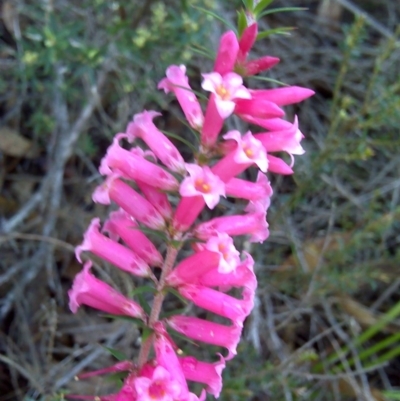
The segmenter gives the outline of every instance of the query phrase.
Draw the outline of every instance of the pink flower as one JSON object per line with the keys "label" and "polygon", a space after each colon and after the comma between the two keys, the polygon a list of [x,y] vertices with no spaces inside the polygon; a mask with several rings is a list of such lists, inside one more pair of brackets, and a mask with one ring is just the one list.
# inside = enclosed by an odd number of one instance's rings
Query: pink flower
{"label": "pink flower", "polygon": [[202,308],[229,319],[237,325],[242,325],[244,320],[249,314],[253,306],[253,299],[238,299],[224,293],[204,286],[188,284],[178,288],[179,293],[185,298]]}
{"label": "pink flower", "polygon": [[120,238],[142,259],[151,266],[162,266],[163,260],[162,256],[152,242],[138,229],[138,225],[135,221],[129,214],[122,210],[111,212],[109,219],[104,223],[103,232],[107,232],[113,240],[117,240]]}
{"label": "pink flower", "polygon": [[222,159],[220,160],[213,166],[212,171],[217,175],[225,182],[229,181],[232,178],[244,171],[255,163],[263,172],[267,171],[268,165],[267,157],[265,149],[262,145],[261,142],[254,138],[250,131],[249,131],[242,137],[239,131],[233,130],[224,135],[224,139],[232,140],[236,142],[236,146]]}
{"label": "pink flower", "polygon": [[280,131],[274,131],[263,133],[256,134],[254,137],[261,141],[267,152],[276,152],[283,151],[287,152],[290,156],[292,160],[291,167],[293,166],[294,162],[293,154],[297,154],[300,155],[305,153],[305,151],[300,144],[300,143],[304,136],[298,128],[298,122],[296,116],[294,123],[288,130]]}
{"label": "pink flower", "polygon": [[212,209],[219,203],[220,196],[225,196],[225,189],[223,181],[211,171],[209,167],[207,166],[202,167],[196,164],[186,164],[186,168],[190,176],[183,180],[180,186],[180,195],[184,197],[188,197],[201,196],[209,208]]}
{"label": "pink flower", "polygon": [[261,172],[258,172],[257,181],[254,183],[246,180],[235,178],[230,179],[225,185],[227,195],[232,196],[243,199],[254,201],[261,201],[265,206],[265,208],[269,207],[270,201],[273,191],[269,181],[266,175]]}
{"label": "pink flower", "polygon": [[293,174],[293,172],[292,168],[288,165],[281,159],[275,156],[269,155],[267,155],[267,157],[269,165],[269,171],[275,173],[284,175],[288,175]]}
{"label": "pink flower", "polygon": [[89,272],[92,264],[89,260],[84,266],[83,271],[76,276],[71,290],[68,293],[70,300],[69,305],[72,312],[76,313],[80,305],[84,304],[91,307],[111,314],[128,316],[145,320],[145,314],[140,305],[124,296],[107,284],[98,279]]}
{"label": "pink flower", "polygon": [[182,182],[180,188],[180,195],[183,197],[177,207],[173,224],[176,230],[184,231],[188,229],[194,222],[203,209],[206,203],[211,210],[218,204],[220,196],[225,196],[225,191],[224,184],[218,176],[214,175],[208,166],[201,167],[195,164],[186,164],[186,168],[189,173],[189,177],[186,177]]}
{"label": "pink flower", "polygon": [[180,315],[176,315],[168,319],[168,324],[176,331],[186,336],[191,339],[227,348],[228,352],[228,356],[226,360],[232,359],[236,354],[237,345],[240,339],[242,329],[241,325],[237,325],[227,326],[201,319],[194,317]]}
{"label": "pink flower", "polygon": [[248,76],[257,74],[274,66],[279,62],[279,58],[267,56],[265,56],[255,60],[247,61],[247,56],[256,40],[258,32],[258,27],[257,23],[253,23],[244,30],[241,37],[239,41],[239,50],[235,66],[235,71],[239,72],[241,75]]}
{"label": "pink flower", "polygon": [[172,286],[177,286],[186,283],[195,283],[199,276],[203,275],[212,269],[215,269],[219,267],[221,257],[220,253],[207,250],[202,250],[195,253],[185,259],[176,266],[167,277],[167,283]]}
{"label": "pink flower", "polygon": [[298,103],[314,95],[316,93],[310,89],[297,86],[289,86],[287,87],[277,88],[273,89],[259,90],[250,90],[251,98],[257,101],[267,100],[272,102],[279,106],[288,105]]}
{"label": "pink flower", "polygon": [[137,185],[146,198],[158,211],[164,218],[164,219],[169,220],[172,216],[172,207],[168,199],[167,194],[156,188],[140,180],[136,180]]}
{"label": "pink flower", "polygon": [[166,369],[161,366],[157,366],[151,378],[143,377],[138,377],[134,380],[134,384],[137,396],[135,401],[173,401],[181,398],[181,388],[179,383],[171,377],[171,374]]}
{"label": "pink flower", "polygon": [[187,380],[202,383],[207,385],[207,392],[217,398],[218,398],[222,389],[222,372],[225,367],[225,361],[221,354],[218,354],[220,359],[218,362],[213,363],[209,363],[197,360],[197,359],[191,356],[179,358],[180,363],[184,374]]}
{"label": "pink flower", "polygon": [[136,366],[130,361],[121,361],[109,367],[93,371],[80,374],[76,377],[80,380],[99,375],[118,372],[129,371],[133,370]]}
{"label": "pink flower", "polygon": [[119,268],[132,274],[143,277],[147,277],[150,272],[149,266],[131,250],[103,235],[99,232],[100,222],[100,218],[94,218],[84,235],[84,240],[82,244],[76,247],[75,254],[78,261],[82,263],[80,255],[84,251],[90,251],[101,258],[113,264]]}
{"label": "pink flower", "polygon": [[128,138],[131,142],[136,138],[141,138],[149,147],[163,164],[173,171],[183,174],[186,172],[183,158],[178,150],[172,142],[160,131],[156,127],[153,122],[153,118],[162,114],[154,111],[144,111],[144,112],[134,115],[134,121],[129,123],[126,132]]}
{"label": "pink flower", "polygon": [[119,134],[114,137],[113,144],[108,148],[106,156],[102,160],[99,170],[101,175],[108,175],[114,172],[121,175],[125,178],[144,181],[151,186],[164,190],[176,190],[179,186],[179,184],[175,177],[160,167],[144,158],[146,154],[139,148],[134,148],[129,151],[122,148],[119,144],[119,140],[122,138],[126,138],[126,134]]}
{"label": "pink flower", "polygon": [[265,213],[258,213],[251,213],[244,215],[235,215],[219,217],[210,220],[197,226],[195,233],[196,236],[201,239],[208,239],[217,232],[224,232],[230,235],[242,235],[251,234],[250,242],[262,242],[269,236],[268,225],[265,219]]}
{"label": "pink flower", "polygon": [[186,75],[186,67],[183,65],[177,66],[172,64],[166,71],[166,77],[159,83],[158,88],[163,89],[167,93],[173,91],[191,127],[199,131],[203,125],[204,119],[200,105],[188,82],[188,78]]}
{"label": "pink flower", "polygon": [[92,196],[93,201],[103,204],[110,204],[111,199],[112,200],[129,214],[140,222],[149,227],[158,230],[162,230],[165,226],[165,222],[162,216],[154,207],[154,206],[128,185],[117,178],[118,176],[114,174],[110,174],[104,183],[97,187]]}
{"label": "pink flower", "polygon": [[214,71],[220,75],[224,75],[233,71],[234,66],[239,50],[239,44],[236,35],[233,31],[228,31],[221,37],[219,46],[214,67]]}
{"label": "pink flower", "polygon": [[234,270],[240,262],[240,255],[234,245],[233,240],[228,234],[224,233],[217,233],[217,235],[209,238],[204,248],[210,251],[216,252],[220,254],[220,262],[218,266],[218,271],[221,273],[228,273]]}
{"label": "pink flower", "polygon": [[268,100],[264,99],[237,99],[235,102],[235,107],[234,112],[242,118],[246,120],[246,114],[257,118],[270,118],[281,117],[285,114],[283,110],[274,103]]}
{"label": "pink flower", "polygon": [[239,98],[246,99],[250,99],[251,97],[249,90],[243,86],[243,79],[237,74],[232,72],[228,73],[223,76],[216,72],[207,74],[203,74],[203,78],[202,87],[204,90],[212,92],[215,96],[215,101],[216,107],[221,117],[225,119],[231,115],[235,108],[236,104],[234,100]]}

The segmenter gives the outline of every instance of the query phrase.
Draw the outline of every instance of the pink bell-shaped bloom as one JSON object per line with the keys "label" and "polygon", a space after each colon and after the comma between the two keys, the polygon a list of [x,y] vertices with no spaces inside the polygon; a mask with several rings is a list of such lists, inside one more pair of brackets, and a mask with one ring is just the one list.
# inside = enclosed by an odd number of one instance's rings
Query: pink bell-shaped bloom
{"label": "pink bell-shaped bloom", "polygon": [[225,185],[227,195],[243,199],[254,201],[261,201],[265,206],[265,208],[269,207],[270,201],[273,191],[269,181],[266,175],[261,172],[258,172],[257,181],[254,183],[246,180],[235,178],[230,179]]}
{"label": "pink bell-shaped bloom", "polygon": [[280,118],[258,118],[253,116],[247,115],[242,115],[241,118],[247,122],[264,128],[268,130],[275,131],[281,131],[290,129],[293,125],[293,124],[288,121],[284,120]]}
{"label": "pink bell-shaped bloom", "polygon": [[273,89],[259,90],[250,90],[251,98],[257,101],[267,100],[272,102],[279,106],[288,105],[298,103],[314,95],[316,93],[310,89],[297,86],[289,86],[287,87],[277,88]]}
{"label": "pink bell-shaped bloom", "polygon": [[267,157],[269,165],[269,171],[275,173],[283,175],[288,175],[293,174],[293,171],[291,167],[281,159],[275,156],[269,155],[267,155]]}
{"label": "pink bell-shaped bloom", "polygon": [[235,99],[250,99],[251,97],[249,90],[243,85],[243,81],[241,76],[232,72],[228,73],[223,76],[217,72],[213,72],[208,74],[203,74],[202,88],[207,91],[209,91],[215,95],[215,105],[221,117],[225,119],[231,115],[235,109],[236,106]]}
{"label": "pink bell-shaped bloom", "polygon": [[219,46],[214,67],[214,72],[224,75],[232,72],[236,61],[239,50],[239,44],[236,35],[233,31],[228,31],[221,37]]}
{"label": "pink bell-shaped bloom", "polygon": [[223,382],[222,381],[222,372],[225,367],[225,360],[220,353],[219,355],[220,360],[214,363],[209,363],[197,360],[195,357],[190,356],[179,358],[183,373],[187,380],[205,384],[207,392],[217,398],[218,398],[222,389]]}
{"label": "pink bell-shaped bloom", "polygon": [[134,115],[134,120],[128,124],[126,134],[129,140],[132,141],[136,138],[141,138],[164,165],[173,171],[182,174],[186,172],[183,158],[178,150],[172,142],[160,131],[156,127],[153,122],[153,118],[162,114],[154,111],[145,111],[144,112]]}
{"label": "pink bell-shaped bloom", "polygon": [[130,316],[134,318],[145,319],[145,314],[139,304],[127,298],[104,282],[98,279],[89,272],[92,264],[89,260],[84,266],[83,271],[76,276],[72,288],[68,293],[70,301],[69,305],[72,312],[76,313],[80,305],[83,304],[110,314]]}
{"label": "pink bell-shaped bloom", "polygon": [[108,176],[105,182],[98,187],[97,187],[92,196],[93,201],[102,204],[110,204],[111,200],[113,201],[133,217],[143,224],[153,229],[159,230],[163,230],[165,226],[165,221],[161,215],[151,203],[125,183],[117,178],[115,174]]}
{"label": "pink bell-shaped bloom", "polygon": [[183,197],[177,207],[173,222],[175,228],[182,231],[187,230],[194,222],[203,209],[206,203],[211,210],[219,203],[220,196],[225,196],[225,189],[223,181],[216,175],[212,172],[208,166],[201,167],[196,164],[186,164],[186,168],[190,175],[182,181],[180,188],[180,195]]}
{"label": "pink bell-shaped bloom", "polygon": [[251,99],[237,99],[235,102],[235,107],[234,112],[242,118],[247,119],[243,116],[249,115],[254,117],[267,119],[268,118],[282,117],[285,113],[279,106],[272,102],[268,100],[264,99],[259,100]]}
{"label": "pink bell-shaped bloom", "polygon": [[188,78],[186,75],[186,67],[183,65],[177,66],[172,64],[166,71],[166,76],[158,85],[158,89],[164,89],[165,93],[172,92],[174,93],[191,127],[199,131],[203,125],[204,117],[198,100],[192,90],[188,82]]}
{"label": "pink bell-shaped bloom", "polygon": [[168,319],[169,326],[179,333],[184,335],[189,338],[198,341],[227,348],[228,352],[228,356],[226,360],[232,359],[236,354],[237,343],[239,343],[242,330],[242,326],[234,324],[230,326],[227,326],[205,320],[199,318],[180,315],[176,315]]}
{"label": "pink bell-shaped bloom", "polygon": [[210,237],[204,247],[206,249],[210,251],[216,252],[220,254],[220,262],[218,266],[218,271],[222,273],[228,273],[234,270],[240,262],[240,254],[237,250],[234,245],[233,240],[228,234],[224,233],[217,233],[217,235]]}
{"label": "pink bell-shaped bloom", "polygon": [[227,274],[219,272],[215,269],[207,272],[198,279],[199,284],[211,287],[217,287],[227,289],[233,287],[237,288],[244,287],[251,291],[254,294],[257,287],[257,279],[254,273],[254,261],[250,254],[246,252],[244,252],[246,259],[237,266],[235,270]]}
{"label": "pink bell-shaped bloom", "polygon": [[135,377],[134,384],[137,396],[134,400],[138,401],[173,401],[181,399],[181,394],[182,390],[179,382],[175,380],[167,369],[161,366],[157,366],[151,378],[143,377]]}
{"label": "pink bell-shaped bloom", "polygon": [[167,278],[167,283],[172,286],[178,286],[187,283],[193,283],[201,276],[213,269],[217,269],[220,264],[221,257],[220,253],[204,249],[193,254],[179,263],[170,273]]}
{"label": "pink bell-shaped bloom", "polygon": [[138,225],[135,221],[129,214],[122,210],[111,212],[109,219],[104,223],[103,230],[108,233],[113,240],[117,240],[120,238],[142,259],[151,266],[162,266],[163,262],[162,256],[152,242],[138,229]]}
{"label": "pink bell-shaped bloom", "polygon": [[113,144],[108,148],[106,156],[102,160],[99,170],[102,175],[109,175],[113,171],[121,175],[125,178],[144,181],[150,185],[163,190],[176,190],[179,186],[179,184],[175,177],[155,164],[145,159],[145,153],[139,148],[134,148],[129,151],[122,148],[119,144],[119,140],[126,137],[125,133],[114,136]]}
{"label": "pink bell-shaped bloom", "polygon": [[119,268],[136,276],[147,277],[150,272],[150,268],[142,259],[131,250],[116,242],[100,233],[99,229],[100,225],[100,218],[93,218],[84,236],[84,240],[82,244],[76,247],[75,254],[78,261],[82,263],[80,255],[84,251],[89,251],[103,259],[113,264]]}
{"label": "pink bell-shaped bloom", "polygon": [[166,193],[140,180],[136,180],[137,185],[146,198],[158,211],[163,217],[167,220],[171,219],[173,214],[172,207],[169,201]]}
{"label": "pink bell-shaped bloom", "polygon": [[179,293],[185,298],[192,302],[196,305],[204,309],[212,312],[216,314],[229,319],[234,323],[238,325],[242,325],[244,320],[249,314],[253,307],[253,299],[238,299],[224,293],[204,286],[187,284],[189,285],[184,285],[178,288]]}
{"label": "pink bell-shaped bloom", "polygon": [[258,213],[249,213],[245,215],[235,215],[218,217],[199,225],[195,230],[195,235],[199,238],[204,240],[209,238],[219,232],[224,232],[230,235],[251,235],[250,240],[252,242],[262,242],[269,236],[268,225],[265,218],[265,213],[260,212]]}
{"label": "pink bell-shaped bloom", "polygon": [[266,152],[260,141],[254,138],[250,131],[249,131],[242,137],[239,131],[233,130],[224,135],[224,139],[235,141],[236,145],[227,155],[213,166],[212,171],[221,178],[224,182],[228,182],[232,178],[244,171],[249,167],[255,164],[259,167],[261,171],[266,172],[268,168],[268,165]]}

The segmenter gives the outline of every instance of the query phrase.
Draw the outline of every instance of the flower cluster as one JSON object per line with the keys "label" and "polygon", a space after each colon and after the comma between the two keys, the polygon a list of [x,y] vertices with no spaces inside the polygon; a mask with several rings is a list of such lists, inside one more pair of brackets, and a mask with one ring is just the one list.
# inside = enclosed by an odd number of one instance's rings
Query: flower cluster
{"label": "flower cluster", "polygon": [[[173,65],[167,69],[166,76],[159,84],[159,89],[174,93],[192,130],[199,139],[198,148],[192,160],[185,160],[176,147],[153,121],[160,113],[148,110],[136,115],[124,133],[117,134],[101,163],[99,172],[107,178],[94,192],[93,201],[103,204],[114,203],[119,207],[102,226],[96,217],[85,234],[83,243],[76,248],[76,255],[80,263],[82,251],[89,251],[131,275],[154,280],[156,292],[149,315],[140,304],[118,292],[91,274],[91,262],[86,262],[82,272],[77,276],[69,293],[71,310],[75,313],[82,304],[110,314],[128,316],[140,320],[152,333],[144,340],[137,363],[126,361],[99,371],[82,374],[81,378],[99,374],[123,371],[127,373],[121,389],[118,393],[96,398],[105,401],[156,401],[204,400],[207,392],[218,398],[222,387],[221,374],[227,361],[235,356],[244,321],[252,309],[257,282],[253,269],[254,262],[250,254],[236,250],[233,237],[246,235],[251,242],[263,242],[269,235],[266,215],[272,192],[266,173],[291,174],[295,155],[305,153],[300,144],[302,137],[296,117],[293,123],[283,120],[284,112],[281,107],[304,100],[313,94],[311,90],[294,86],[263,90],[247,88],[243,83],[243,77],[254,75],[275,65],[279,60],[270,56],[248,61],[248,55],[257,37],[257,22],[245,29],[239,39],[233,31],[225,33],[221,39],[213,71],[203,75],[202,89],[210,93],[204,113],[200,102],[190,86],[185,67]],[[220,317],[211,321],[193,316],[177,315],[166,318],[159,317],[165,295],[171,289],[193,304]],[[194,341],[226,348],[211,361],[201,361],[192,356],[183,356],[171,336],[174,331]],[[247,204],[242,214],[219,215],[205,222],[198,218],[204,208],[216,209],[221,197],[242,199]],[[223,131],[225,120],[234,115],[255,126],[261,127],[261,132]],[[141,228],[160,231],[167,240],[167,253],[163,256]],[[192,254],[180,261],[179,253],[184,243],[191,240]],[[241,173],[250,168],[259,170],[255,182],[244,179]],[[204,388],[199,396],[189,391],[188,382],[198,382]],[[122,141],[136,145],[139,139],[148,146],[147,151],[135,145],[128,150],[122,146]],[[276,152],[286,152],[292,159],[288,165]],[[69,396],[78,399],[94,399],[88,396]],[[175,206],[171,199],[179,199]]]}

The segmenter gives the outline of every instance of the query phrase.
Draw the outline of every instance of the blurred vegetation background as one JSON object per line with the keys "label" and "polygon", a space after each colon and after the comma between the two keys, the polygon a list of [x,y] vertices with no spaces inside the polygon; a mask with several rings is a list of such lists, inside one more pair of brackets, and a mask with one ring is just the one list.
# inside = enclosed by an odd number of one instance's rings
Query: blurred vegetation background
{"label": "blurred vegetation background", "polygon": [[[256,306],[246,325],[238,355],[224,371],[225,387],[220,399],[238,401],[291,400],[400,400],[400,249],[400,156],[400,2],[386,0],[274,0],[273,7],[306,7],[304,11],[273,13],[259,21],[263,29],[294,27],[289,36],[273,35],[256,43],[254,54],[281,57],[281,63],[267,74],[268,82],[252,79],[251,86],[273,87],[275,81],[312,88],[317,95],[303,103],[287,109],[288,120],[298,115],[307,153],[296,160],[294,177],[273,177],[274,195],[268,217],[272,235],[264,245],[250,247],[256,259],[259,282]],[[204,56],[204,49],[215,51],[221,33],[227,29],[220,21],[196,7],[206,8],[234,24],[240,1],[174,0],[169,1],[43,0],[1,0],[0,12],[0,400],[59,400],[65,392],[103,394],[116,384],[102,380],[75,382],[72,378],[81,371],[106,366],[114,360],[107,347],[136,356],[140,337],[137,327],[124,321],[107,319],[86,308],[73,316],[68,309],[66,293],[80,267],[72,254],[91,218],[106,215],[108,210],[91,202],[92,189],[101,182],[97,167],[114,133],[123,131],[133,114],[145,108],[163,111],[162,127],[179,135],[182,131],[180,110],[173,98],[155,90],[169,64],[186,64],[195,89],[199,87],[202,72],[210,71],[213,61]],[[133,287],[121,274],[104,266],[100,273],[127,294]]]}

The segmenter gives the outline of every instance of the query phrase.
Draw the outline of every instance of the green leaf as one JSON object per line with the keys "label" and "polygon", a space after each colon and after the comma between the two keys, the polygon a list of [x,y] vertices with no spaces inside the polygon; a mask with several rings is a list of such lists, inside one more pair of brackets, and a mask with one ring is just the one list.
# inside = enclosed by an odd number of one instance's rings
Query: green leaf
{"label": "green leaf", "polygon": [[247,9],[250,11],[253,11],[254,5],[254,1],[252,0],[242,0],[242,1],[246,8]]}
{"label": "green leaf", "polygon": [[143,296],[143,294],[138,294],[137,297],[138,300],[140,305],[148,316],[149,315],[151,314],[151,308],[147,301],[146,300]]}
{"label": "green leaf", "polygon": [[143,344],[153,333],[153,330],[146,326],[145,328],[144,326],[144,330],[143,328],[141,339]]}
{"label": "green leaf", "polygon": [[175,139],[178,140],[188,146],[193,152],[197,152],[197,147],[185,139],[178,135],[174,133],[167,131],[163,130],[159,130],[167,136]]}
{"label": "green leaf", "polygon": [[261,0],[256,6],[253,11],[258,20],[259,17],[258,14],[271,4],[274,0]]}
{"label": "green leaf", "polygon": [[289,86],[289,85],[285,83],[272,78],[260,76],[255,75],[251,75],[253,76],[249,76],[245,78],[250,79],[255,79],[272,83],[282,86]]}
{"label": "green leaf", "polygon": [[102,345],[101,346],[105,349],[113,356],[114,356],[117,360],[122,361],[130,359],[122,352],[112,348]]}
{"label": "green leaf", "polygon": [[258,17],[259,18],[261,18],[267,15],[274,14],[272,13],[284,12],[303,11],[307,10],[307,8],[301,7],[281,7],[283,8],[278,8],[267,10],[261,13]]}
{"label": "green leaf", "polygon": [[223,23],[229,28],[236,33],[237,33],[237,31],[235,27],[226,20],[221,17],[215,13],[201,7],[195,6],[192,5],[192,7],[201,11],[212,17],[217,19]]}
{"label": "green leaf", "polygon": [[131,227],[131,229],[136,230],[138,230],[144,233],[145,234],[158,236],[160,238],[165,242],[168,242],[169,240],[166,235],[162,232],[157,230],[151,229],[147,227],[141,227],[137,226],[135,227]]}
{"label": "green leaf", "polygon": [[132,291],[131,291],[129,295],[132,297],[145,293],[151,293],[156,294],[157,292],[157,290],[149,285],[145,285],[137,288]]}
{"label": "green leaf", "polygon": [[400,390],[382,390],[381,392],[388,401],[400,401]]}
{"label": "green leaf", "polygon": [[247,26],[247,21],[245,13],[243,9],[237,12],[238,16],[238,33],[239,37],[241,37],[243,33],[243,32]]}
{"label": "green leaf", "polygon": [[289,31],[291,31],[295,29],[294,27],[282,27],[278,28],[272,29],[262,32],[260,32],[257,36],[257,40],[262,39],[274,34],[286,35],[290,35]]}

